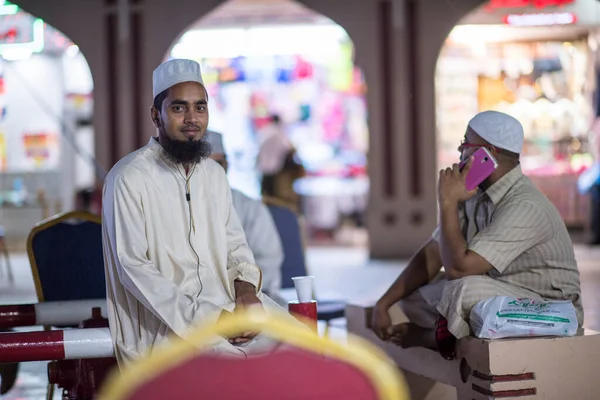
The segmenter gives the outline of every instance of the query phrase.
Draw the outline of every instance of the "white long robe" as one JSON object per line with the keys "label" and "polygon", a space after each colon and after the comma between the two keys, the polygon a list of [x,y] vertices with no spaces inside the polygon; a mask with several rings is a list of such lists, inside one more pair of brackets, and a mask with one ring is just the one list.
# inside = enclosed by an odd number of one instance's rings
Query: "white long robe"
{"label": "white long robe", "polygon": [[238,190],[232,189],[232,199],[234,207],[242,225],[249,246],[254,255],[256,263],[260,268],[263,274],[263,290],[272,295],[278,291],[281,287],[281,271],[284,255],[281,239],[272,216],[265,204],[258,200],[253,199],[245,195]]}
{"label": "white long robe", "polygon": [[[186,190],[186,174],[181,166],[176,166],[166,160],[162,148],[154,138],[147,145],[119,161],[107,175],[103,193],[103,242],[107,290],[108,317],[117,360],[121,366],[156,346],[166,342],[172,333],[183,337],[192,326],[217,322],[222,310],[233,311],[235,307],[235,295],[234,280],[239,279],[254,284],[267,313],[285,311],[261,292],[261,273],[246,242],[243,230],[232,204],[230,188],[223,168],[210,159],[204,160],[191,171]],[[221,338],[216,338],[212,346],[215,352],[241,356],[241,350]],[[244,356],[253,346],[244,346]],[[256,347],[263,345],[259,339],[255,339]],[[185,199],[189,191],[190,201]]]}

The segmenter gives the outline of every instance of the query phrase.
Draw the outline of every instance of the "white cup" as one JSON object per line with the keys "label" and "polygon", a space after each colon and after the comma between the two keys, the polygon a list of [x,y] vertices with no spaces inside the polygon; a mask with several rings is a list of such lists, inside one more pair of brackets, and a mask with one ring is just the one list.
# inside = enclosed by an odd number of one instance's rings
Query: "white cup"
{"label": "white cup", "polygon": [[292,279],[294,283],[298,298],[298,303],[304,303],[311,302],[313,295],[313,284],[314,276],[301,276],[299,277],[293,277]]}

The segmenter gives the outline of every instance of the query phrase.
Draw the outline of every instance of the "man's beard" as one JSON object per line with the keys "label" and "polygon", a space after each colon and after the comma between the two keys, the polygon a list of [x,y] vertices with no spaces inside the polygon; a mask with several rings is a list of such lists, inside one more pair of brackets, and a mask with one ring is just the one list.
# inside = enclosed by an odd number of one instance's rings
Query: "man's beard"
{"label": "man's beard", "polygon": [[192,138],[184,141],[180,140],[172,139],[163,131],[159,138],[165,154],[170,161],[176,164],[196,164],[207,158],[211,153],[211,146],[206,140],[206,134],[201,140],[195,140]]}

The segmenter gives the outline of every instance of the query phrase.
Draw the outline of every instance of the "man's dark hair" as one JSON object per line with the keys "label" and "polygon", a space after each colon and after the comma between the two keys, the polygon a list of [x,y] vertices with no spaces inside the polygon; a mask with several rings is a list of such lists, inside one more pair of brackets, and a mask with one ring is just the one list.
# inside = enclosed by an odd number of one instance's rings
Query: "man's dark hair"
{"label": "man's dark hair", "polygon": [[168,94],[168,89],[166,89],[158,94],[154,99],[153,104],[154,107],[160,111],[162,107],[162,104],[166,98]]}
{"label": "man's dark hair", "polygon": [[519,164],[520,160],[520,154],[515,153],[504,149],[500,149],[495,155],[496,159],[499,161],[507,163],[510,165],[515,165]]}

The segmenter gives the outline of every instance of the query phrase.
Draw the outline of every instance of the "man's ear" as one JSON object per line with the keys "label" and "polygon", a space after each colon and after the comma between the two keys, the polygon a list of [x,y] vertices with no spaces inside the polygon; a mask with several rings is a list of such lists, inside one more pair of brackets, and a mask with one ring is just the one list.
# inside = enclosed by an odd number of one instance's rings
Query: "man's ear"
{"label": "man's ear", "polygon": [[156,107],[152,106],[150,112],[151,110],[151,118],[153,122],[154,125],[157,129],[160,128],[160,113],[158,109]]}

